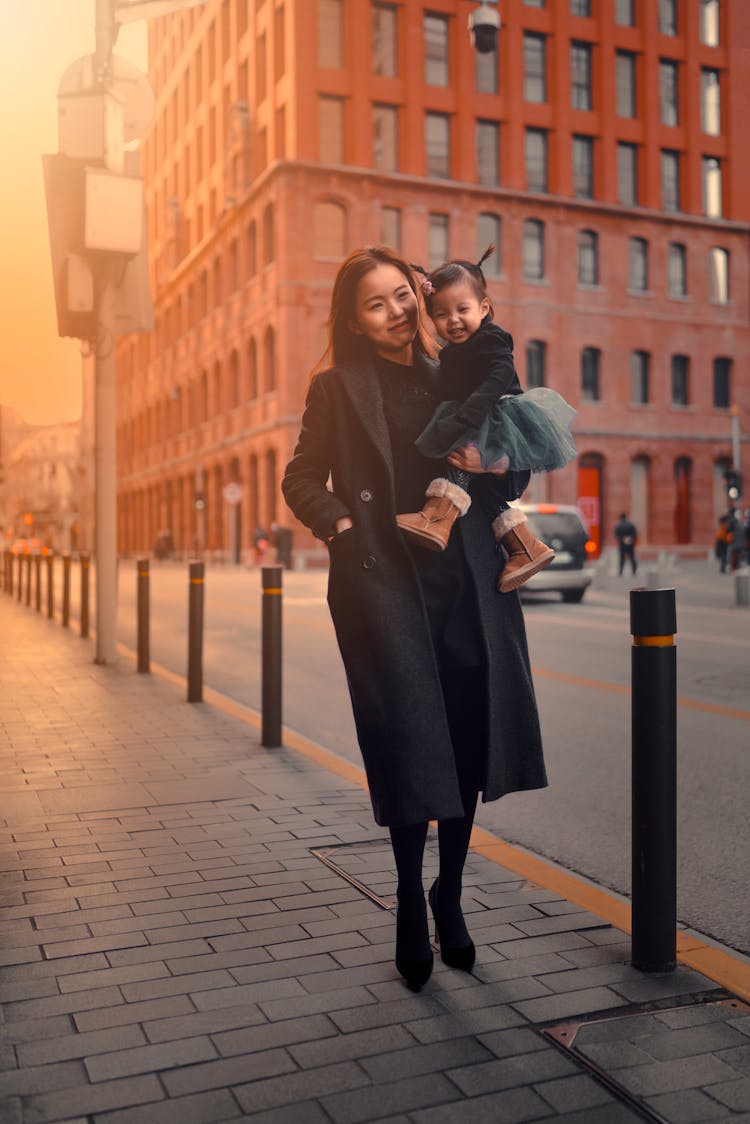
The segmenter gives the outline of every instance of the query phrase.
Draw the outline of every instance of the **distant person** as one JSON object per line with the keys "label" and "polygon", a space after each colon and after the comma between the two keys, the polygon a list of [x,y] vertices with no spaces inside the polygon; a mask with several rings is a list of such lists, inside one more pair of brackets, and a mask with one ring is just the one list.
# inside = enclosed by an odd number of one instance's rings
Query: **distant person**
{"label": "distant person", "polygon": [[715,554],[720,566],[720,573],[725,573],[727,569],[729,551],[729,547],[731,540],[731,532],[729,528],[729,517],[728,513],[724,513],[719,518],[715,541]]}
{"label": "distant person", "polygon": [[253,536],[253,555],[255,564],[259,565],[262,563],[268,548],[270,540],[269,532],[260,526],[256,526]]}
{"label": "distant person", "polygon": [[618,544],[619,558],[619,566],[618,575],[622,576],[626,560],[630,562],[632,574],[635,575],[637,568],[637,560],[635,554],[635,547],[637,540],[637,530],[633,522],[629,520],[626,513],[622,512],[619,517],[619,522],[615,525],[614,534]]}
{"label": "distant person", "polygon": [[744,559],[746,564],[750,565],[750,508],[745,509],[744,534]]}
{"label": "distant person", "polygon": [[728,519],[727,528],[729,537],[728,552],[728,562],[730,572],[735,572],[741,564],[744,548],[745,528],[739,511],[735,508],[731,508],[728,513]]}
{"label": "distant person", "polygon": [[276,552],[276,563],[287,569],[291,569],[292,563],[292,551],[293,533],[291,529],[275,522],[271,524],[271,530],[273,538],[273,542]]}

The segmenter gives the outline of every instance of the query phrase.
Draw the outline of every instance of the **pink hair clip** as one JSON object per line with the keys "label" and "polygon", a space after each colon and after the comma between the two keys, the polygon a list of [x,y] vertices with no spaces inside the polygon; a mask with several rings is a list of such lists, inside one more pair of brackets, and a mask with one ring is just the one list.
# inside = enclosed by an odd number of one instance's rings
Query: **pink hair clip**
{"label": "pink hair clip", "polygon": [[431,295],[435,290],[433,284],[429,278],[424,278],[421,283],[421,289],[424,295]]}

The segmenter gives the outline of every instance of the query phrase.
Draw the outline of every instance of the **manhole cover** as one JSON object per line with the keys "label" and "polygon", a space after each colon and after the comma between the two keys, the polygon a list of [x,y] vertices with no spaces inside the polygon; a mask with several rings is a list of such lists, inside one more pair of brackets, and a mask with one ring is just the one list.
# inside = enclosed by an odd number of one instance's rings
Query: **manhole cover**
{"label": "manhole cover", "polygon": [[658,1009],[652,1004],[624,1014],[560,1024],[542,1029],[541,1033],[573,1056],[611,1090],[647,1120],[673,1124],[687,1120],[731,1119],[734,1113],[750,1113],[750,1005],[734,997],[718,999],[713,991],[711,1000]]}

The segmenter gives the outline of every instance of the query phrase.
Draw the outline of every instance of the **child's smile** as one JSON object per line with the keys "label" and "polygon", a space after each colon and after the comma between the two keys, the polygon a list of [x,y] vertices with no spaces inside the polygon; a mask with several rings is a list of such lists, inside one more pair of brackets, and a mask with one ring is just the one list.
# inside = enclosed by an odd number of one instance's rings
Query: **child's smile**
{"label": "child's smile", "polygon": [[452,343],[462,343],[471,337],[478,329],[490,309],[488,298],[479,299],[472,285],[466,281],[459,281],[440,290],[433,296],[431,316],[439,335]]}

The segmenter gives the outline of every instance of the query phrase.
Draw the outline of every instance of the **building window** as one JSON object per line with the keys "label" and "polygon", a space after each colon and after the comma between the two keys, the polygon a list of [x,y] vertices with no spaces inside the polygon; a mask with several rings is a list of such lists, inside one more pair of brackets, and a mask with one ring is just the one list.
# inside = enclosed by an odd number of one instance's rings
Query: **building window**
{"label": "building window", "polygon": [[637,145],[620,142],[617,146],[617,165],[618,203],[627,206],[634,206],[638,204],[638,150]]}
{"label": "building window", "polygon": [[331,201],[316,203],[313,213],[314,245],[314,253],[317,260],[339,260],[346,254],[346,209],[341,205]]}
{"label": "building window", "polygon": [[497,122],[479,120],[476,124],[476,150],[478,183],[487,186],[496,186],[500,183],[499,168],[499,126]]}
{"label": "building window", "polygon": [[275,260],[274,213],[273,203],[268,203],[265,208],[263,214],[263,263],[265,267],[270,264]]}
{"label": "building window", "polygon": [[589,230],[581,230],[578,235],[578,283],[588,285],[598,285],[599,281],[598,256],[598,236],[596,232]]}
{"label": "building window", "polygon": [[251,220],[247,228],[246,242],[247,262],[247,273],[248,277],[254,277],[257,272],[257,243],[256,224],[255,220]]}
{"label": "building window", "polygon": [[258,395],[257,347],[254,337],[250,339],[247,350],[247,376],[248,400],[253,401],[257,399]]}
{"label": "building window", "polygon": [[719,0],[700,0],[700,16],[699,33],[701,43],[708,46],[719,46]]}
{"label": "building window", "polygon": [[712,247],[709,254],[709,295],[712,303],[726,304],[729,300],[729,252],[719,247]]}
{"label": "building window", "polygon": [[429,85],[445,87],[449,85],[449,56],[448,52],[449,34],[449,22],[447,17],[426,12],[424,19],[425,82]]}
{"label": "building window", "polygon": [[430,269],[434,269],[448,259],[449,253],[449,216],[445,214],[431,213],[428,220],[428,265]]}
{"label": "building window", "polygon": [[648,240],[638,237],[631,237],[628,241],[628,287],[630,291],[643,292],[648,291]]}
{"label": "building window", "polygon": [[323,96],[318,98],[319,138],[319,158],[323,163],[334,164],[341,164],[344,160],[344,102],[342,98]]}
{"label": "building window", "polygon": [[524,33],[524,101],[535,103],[544,103],[547,99],[546,76],[546,38],[542,35]]}
{"label": "building window", "polygon": [[687,269],[686,246],[680,243],[670,243],[668,249],[668,294],[673,297],[683,297],[687,295]]}
{"label": "building window", "polygon": [[658,29],[660,34],[674,37],[677,33],[677,0],[658,0]]}
{"label": "building window", "polygon": [[573,188],[575,196],[581,198],[592,198],[594,193],[593,170],[593,138],[584,136],[573,136]]}
{"label": "building window", "polygon": [[581,353],[581,397],[583,402],[594,402],[600,400],[600,349],[591,347],[584,347]]}
{"label": "building window", "polygon": [[269,326],[266,330],[264,338],[264,374],[265,378],[264,389],[266,393],[274,392],[277,384],[276,369],[275,336],[273,327]]}
{"label": "building window", "polygon": [[636,57],[633,53],[624,51],[617,51],[616,58],[616,108],[617,116],[624,118],[634,118],[636,114]]}
{"label": "building window", "polygon": [[689,357],[685,355],[671,355],[670,365],[671,369],[671,400],[673,406],[687,406],[689,402]]}
{"label": "building window", "polygon": [[649,353],[641,350],[636,350],[631,353],[631,403],[640,405],[649,403],[649,387],[650,357]]}
{"label": "building window", "polygon": [[381,209],[381,243],[395,250],[399,251],[401,247],[401,212],[400,208],[387,206]]}
{"label": "building window", "polygon": [[344,7],[343,0],[318,0],[318,40],[317,44],[318,66],[326,68],[341,68],[343,64],[343,13]]}
{"label": "building window", "polygon": [[230,409],[234,409],[238,407],[240,402],[239,358],[236,349],[233,349],[230,355],[229,370],[229,405]]}
{"label": "building window", "polygon": [[703,68],[701,72],[701,123],[702,131],[708,135],[720,136],[721,128],[720,97],[719,72],[713,69]]}
{"label": "building window", "polygon": [[489,246],[494,244],[495,252],[482,264],[482,269],[486,276],[499,276],[501,271],[501,221],[498,215],[491,213],[480,213],[477,222],[477,261]]}
{"label": "building window", "polygon": [[665,211],[675,212],[680,210],[680,153],[670,150],[661,150],[662,206]]}
{"label": "building window", "polygon": [[425,119],[426,169],[427,176],[437,178],[450,178],[450,119],[448,115],[428,112]]}
{"label": "building window", "polygon": [[626,26],[631,27],[635,25],[635,21],[634,0],[615,0],[615,7],[614,14],[615,24],[619,26]]}
{"label": "building window", "polygon": [[591,61],[592,56],[590,43],[572,42],[571,47],[570,59],[571,75],[571,104],[573,109],[591,110],[592,104]]}
{"label": "building window", "polygon": [[672,127],[679,125],[678,84],[678,64],[670,60],[659,60],[659,80],[660,118],[661,124]]}
{"label": "building window", "polygon": [[[282,4],[275,9],[274,16],[274,77],[277,82],[286,71],[286,27],[285,8]],[[238,9],[244,7],[244,3],[238,3]]]}
{"label": "building window", "polygon": [[586,18],[590,18],[591,14],[591,0],[570,0],[570,11],[571,15]]}
{"label": "building window", "polygon": [[534,219],[526,219],[523,226],[522,265],[523,276],[525,280],[538,280],[543,279],[545,274],[544,245],[544,222]]}
{"label": "building window", "polygon": [[527,191],[535,192],[548,192],[548,139],[546,130],[527,128],[525,135],[525,162]]}
{"label": "building window", "polygon": [[374,74],[389,77],[397,77],[398,71],[397,10],[394,5],[375,2],[372,7],[372,65]]}
{"label": "building window", "polygon": [[373,166],[379,170],[392,172],[398,170],[398,109],[393,106],[375,104],[373,108]]}
{"label": "building window", "polygon": [[541,340],[529,340],[526,345],[526,376],[527,390],[546,385],[546,342]]}
{"label": "building window", "polygon": [[722,177],[720,161],[714,157],[702,157],[702,200],[704,213],[707,217],[716,218],[722,217]]}
{"label": "building window", "polygon": [[730,405],[731,397],[731,381],[732,359],[724,357],[720,357],[713,360],[713,404],[715,408],[727,409]]}
{"label": "building window", "polygon": [[267,66],[266,35],[263,33],[257,37],[256,42],[255,58],[256,94],[256,103],[259,104],[266,99],[267,91]]}
{"label": "building window", "polygon": [[497,46],[491,52],[474,51],[475,67],[476,91],[482,93],[497,94],[499,89],[498,70],[498,57]]}
{"label": "building window", "polygon": [[529,7],[538,8],[542,9],[546,7],[546,0],[523,0],[525,6]]}

